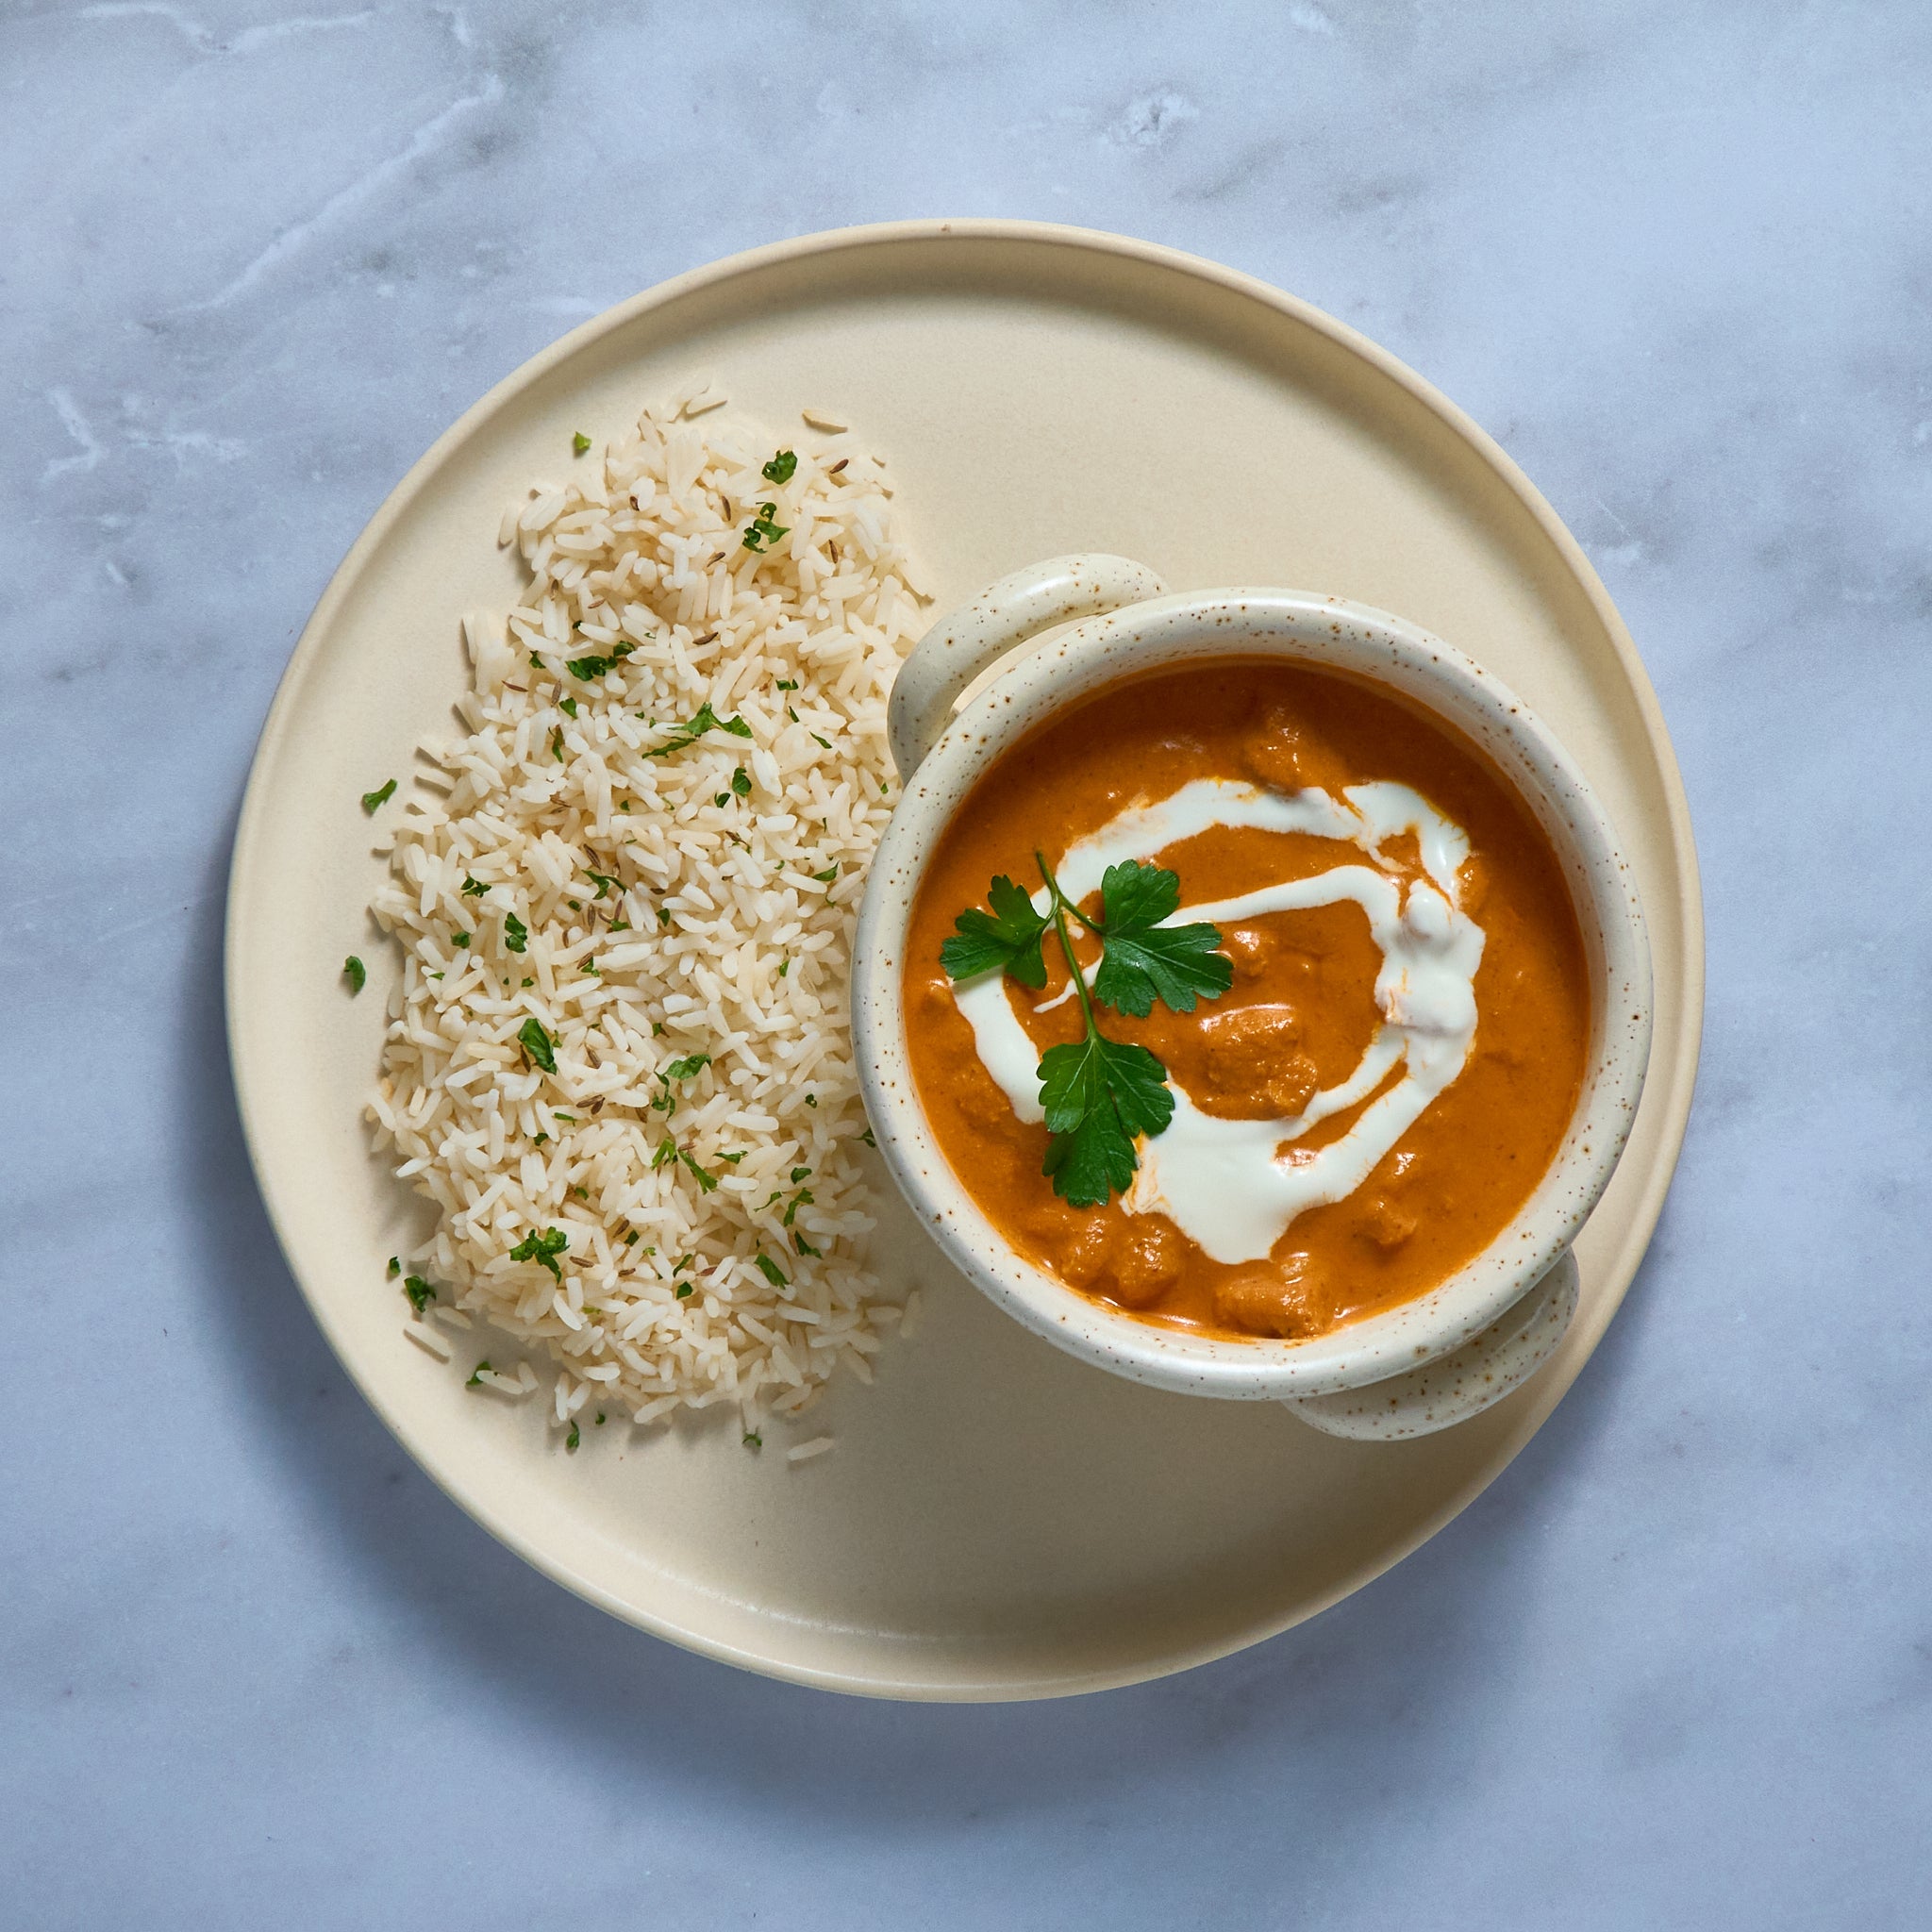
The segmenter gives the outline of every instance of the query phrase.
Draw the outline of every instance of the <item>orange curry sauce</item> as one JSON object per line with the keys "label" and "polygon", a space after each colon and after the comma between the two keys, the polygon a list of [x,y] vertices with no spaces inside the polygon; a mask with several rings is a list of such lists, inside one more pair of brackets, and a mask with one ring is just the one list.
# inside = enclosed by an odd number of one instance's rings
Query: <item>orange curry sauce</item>
{"label": "orange curry sauce", "polygon": [[[1488,1246],[1530,1196],[1561,1141],[1581,1088],[1590,1023],[1587,973],[1578,923],[1552,848],[1511,786],[1475,747],[1385,687],[1269,660],[1227,659],[1122,682],[1060,715],[998,758],[943,832],[913,910],[904,987],[910,1058],[921,1102],[957,1177],[1015,1250],[1086,1293],[1159,1324],[1238,1337],[1312,1335],[1428,1291]],[[1462,1074],[1435,1099],[1354,1195],[1301,1213],[1265,1261],[1229,1267],[1211,1260],[1164,1216],[1068,1207],[1042,1173],[1047,1129],[1020,1122],[980,1060],[940,960],[958,911],[982,904],[996,874],[1037,891],[1036,848],[1050,863],[1124,809],[1156,802],[1202,777],[1241,779],[1283,791],[1391,779],[1413,787],[1469,837],[1460,904],[1485,933],[1474,1044]],[[1286,1118],[1353,1072],[1379,1023],[1373,991],[1382,959],[1360,907],[1345,903],[1254,918],[1222,930],[1234,986],[1183,1017],[1158,1004],[1144,1021],[1096,1007],[1102,1032],[1150,1047],[1201,1109],[1232,1118]],[[1247,828],[1215,828],[1142,858],[1178,873],[1184,908],[1362,860],[1358,849],[1332,840]],[[1065,962],[1049,927],[1044,993],[1008,983],[1015,1010],[1039,1048],[1083,1037],[1078,1002],[1033,1012],[1067,986]],[[1368,1101],[1318,1124],[1296,1145],[1315,1149],[1345,1134]],[[1384,848],[1405,879],[1422,875],[1412,833]],[[1074,924],[1075,953],[1086,964],[1099,945]]]}

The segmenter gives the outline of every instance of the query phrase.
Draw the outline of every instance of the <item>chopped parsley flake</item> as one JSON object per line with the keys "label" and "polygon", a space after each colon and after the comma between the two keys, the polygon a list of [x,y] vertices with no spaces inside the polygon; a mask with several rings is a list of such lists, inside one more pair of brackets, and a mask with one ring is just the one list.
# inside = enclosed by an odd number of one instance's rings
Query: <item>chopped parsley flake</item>
{"label": "chopped parsley flake", "polygon": [[817,1103],[817,1095],[808,1092],[804,1098],[804,1105],[809,1108],[816,1108]]}
{"label": "chopped parsley flake", "polygon": [[456,948],[467,950],[471,942],[471,935],[466,932],[454,932],[452,936],[452,943]]}
{"label": "chopped parsley flake", "polygon": [[[525,952],[528,935],[527,928],[514,912],[507,912],[504,923],[505,943],[507,950],[520,955]],[[523,983],[526,986],[533,983],[526,978]]]}
{"label": "chopped parsley flake", "polygon": [[861,1132],[860,1139],[866,1146],[875,1149],[877,1145],[873,1130],[868,1127]]}
{"label": "chopped parsley flake", "polygon": [[404,1282],[405,1292],[416,1313],[422,1313],[429,1302],[438,1299],[436,1289],[426,1280],[420,1276],[410,1275]]}
{"label": "chopped parsley flake", "polygon": [[619,882],[614,876],[602,874],[586,867],[586,874],[596,886],[595,897],[602,900],[609,889],[617,886]]}
{"label": "chopped parsley flake", "polygon": [[565,1252],[569,1241],[563,1230],[552,1226],[541,1233],[533,1231],[510,1250],[509,1258],[520,1261],[533,1261],[549,1271],[560,1284],[561,1274],[557,1257]]}
{"label": "chopped parsley flake", "polygon": [[708,1053],[699,1052],[674,1060],[661,1069],[658,1076],[662,1082],[682,1081],[692,1077],[711,1061]]}
{"label": "chopped parsley flake", "polygon": [[755,1432],[745,1432],[742,1438],[743,1444],[757,1450],[761,1449],[762,1445],[761,1434]]}
{"label": "chopped parsley flake", "polygon": [[716,793],[713,802],[715,807],[722,808],[729,803],[731,795],[728,791]]}
{"label": "chopped parsley flake", "polygon": [[677,1286],[675,1291],[675,1297],[680,1300],[690,1298],[694,1291],[692,1284],[685,1283]]}
{"label": "chopped parsley flake", "polygon": [[732,792],[741,797],[748,797],[752,790],[752,782],[747,772],[741,766],[734,771],[731,785]]}
{"label": "chopped parsley flake", "polygon": [[557,1072],[553,1039],[534,1015],[525,1020],[517,1037],[531,1061],[543,1072],[553,1074]]}
{"label": "chopped parsley flake", "polygon": [[821,1251],[807,1241],[803,1234],[793,1229],[793,1241],[799,1254],[815,1258],[821,1257]]}
{"label": "chopped parsley flake", "polygon": [[342,974],[349,983],[353,993],[360,993],[366,983],[366,968],[358,957],[351,955],[346,958],[343,964]]}
{"label": "chopped parsley flake", "polygon": [[466,874],[461,889],[461,895],[467,897],[479,897],[485,894],[490,889],[489,885]]}
{"label": "chopped parsley flake", "polygon": [[565,1439],[566,1451],[576,1451],[580,1442],[580,1432],[577,1423],[573,1419]]}
{"label": "chopped parsley flake", "polygon": [[653,1156],[651,1163],[652,1170],[656,1171],[675,1161],[677,1157],[677,1151],[675,1143],[668,1136],[658,1146]]}
{"label": "chopped parsley flake", "polygon": [[708,699],[688,723],[672,727],[678,735],[646,753],[646,757],[657,758],[667,756],[696,742],[709,731],[718,730],[748,740],[753,736],[752,727],[740,716],[719,719]]}
{"label": "chopped parsley flake", "polygon": [[790,960],[788,957],[782,959],[778,971],[778,977],[785,978],[789,973]]}
{"label": "chopped parsley flake", "polygon": [[619,665],[634,652],[636,646],[627,641],[614,645],[608,655],[590,654],[566,661],[565,667],[575,677],[587,682],[603,677]]}
{"label": "chopped parsley flake", "polygon": [[808,1176],[812,1171],[809,1166],[797,1166],[792,1169],[790,1175],[791,1182],[795,1185]]}
{"label": "chopped parsley flake", "polygon": [[831,749],[830,741],[815,732],[810,732],[810,736],[821,748]]}
{"label": "chopped parsley flake", "polygon": [[762,466],[761,473],[765,479],[774,484],[782,486],[790,481],[795,473],[797,465],[797,455],[791,450],[780,450]]}
{"label": "chopped parsley flake", "polygon": [[560,726],[554,730],[550,742],[550,747],[556,761],[562,761],[564,758],[564,749],[563,735]]}
{"label": "chopped parsley flake", "polygon": [[594,1418],[594,1425],[600,1425],[604,1424],[607,1419],[605,1411],[598,1411]]}
{"label": "chopped parsley flake", "polygon": [[579,714],[579,708],[575,698],[567,696],[559,699],[559,708],[573,719],[576,719]]}
{"label": "chopped parsley flake", "polygon": [[796,691],[799,688],[799,681],[795,679],[784,679],[777,682],[776,689],[782,691]]}
{"label": "chopped parsley flake", "polygon": [[813,879],[821,883],[829,885],[835,882],[839,876],[840,867],[835,864],[825,870],[812,874]]}
{"label": "chopped parsley flake", "polygon": [[572,444],[575,455],[581,456],[588,452],[591,446],[591,439],[579,430],[573,435]]}
{"label": "chopped parsley flake", "polygon": [[376,790],[361,794],[361,803],[365,812],[372,814],[391,797],[396,791],[397,781],[392,776]]}
{"label": "chopped parsley flake", "polygon": [[641,1238],[638,1230],[632,1229],[627,1232],[624,1239],[624,1244],[627,1246],[635,1246]]}
{"label": "chopped parsley flake", "polygon": [[477,1388],[483,1386],[480,1379],[481,1375],[486,1373],[493,1373],[491,1366],[487,1357],[477,1362],[465,1385],[469,1388]]}
{"label": "chopped parsley flake", "polygon": [[755,1264],[767,1280],[775,1287],[789,1286],[788,1278],[774,1261],[760,1252],[754,1258]]}
{"label": "chopped parsley flake", "polygon": [[399,1257],[393,1256],[389,1258],[387,1266],[387,1274],[390,1278],[393,1279],[402,1273]]}
{"label": "chopped parsley flake", "polygon": [[755,553],[763,553],[788,534],[788,527],[777,525],[775,520],[776,503],[764,503],[758,506],[758,515],[742,534],[742,547]]}

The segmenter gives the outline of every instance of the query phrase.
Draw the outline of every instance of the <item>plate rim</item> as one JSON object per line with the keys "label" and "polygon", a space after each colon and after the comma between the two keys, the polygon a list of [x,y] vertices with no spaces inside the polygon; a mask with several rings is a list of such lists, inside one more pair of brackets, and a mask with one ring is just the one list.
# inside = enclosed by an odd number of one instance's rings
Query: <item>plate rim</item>
{"label": "plate rim", "polygon": [[[250,1170],[287,1267],[340,1365],[366,1402],[439,1489],[490,1534],[541,1574],[624,1622],[694,1653],[775,1679],[844,1693],[917,1702],[1007,1702],[1081,1694],[1155,1680],[1232,1655],[1317,1616],[1393,1568],[1466,1509],[1515,1459],[1576,1380],[1624,1301],[1648,1250],[1681,1154],[1692,1105],[1704,1019],[1707,950],[1700,873],[1687,793],[1657,697],[1628,629],[1581,546],[1515,461],[1473,418],[1386,348],[1305,300],[1244,272],[1165,244],[1083,226],[1016,219],[932,217],[827,229],[735,253],[653,285],[571,329],[502,377],[441,433],[384,498],[331,575],[283,670],[251,759],[225,879],[223,959],[225,1045]],[[1662,1073],[1678,1100],[1660,1120],[1661,1140],[1627,1216],[1636,1253],[1627,1274],[1577,1317],[1584,1346],[1574,1370],[1557,1384],[1540,1378],[1534,1400],[1477,1474],[1411,1531],[1377,1548],[1329,1589],[1231,1632],[1132,1664],[1019,1680],[990,1675],[939,1683],[898,1674],[818,1666],[774,1657],[627,1601],[526,1538],[482,1494],[419,1447],[413,1427],[364,1382],[324,1299],[297,1268],[258,1136],[244,1052],[237,970],[252,919],[248,877],[268,814],[273,771],[309,672],[366,565],[451,457],[510,401],[591,345],[693,293],[809,258],[954,240],[1052,245],[1189,277],[1276,311],[1358,358],[1418,403],[1478,458],[1541,531],[1609,641],[1662,783],[1669,840],[1681,877],[1676,909],[1683,932],[1683,1014],[1674,1041],[1654,1041],[1647,1087]]]}

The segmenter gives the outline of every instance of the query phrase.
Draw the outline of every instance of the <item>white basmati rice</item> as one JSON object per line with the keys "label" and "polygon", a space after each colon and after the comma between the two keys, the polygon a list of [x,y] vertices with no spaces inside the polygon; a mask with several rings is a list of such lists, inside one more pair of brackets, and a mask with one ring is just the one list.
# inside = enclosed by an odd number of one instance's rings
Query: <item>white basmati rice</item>
{"label": "white basmati rice", "polygon": [[[377,1145],[439,1212],[435,1232],[412,1257],[441,1298],[552,1356],[558,1425],[594,1398],[647,1421],[720,1402],[736,1405],[746,1426],[803,1408],[841,1362],[869,1380],[872,1203],[856,1145],[864,1131],[847,1029],[849,955],[865,870],[895,794],[886,745],[885,699],[903,653],[924,624],[891,530],[881,465],[845,437],[797,457],[786,482],[761,474],[775,445],[739,424],[685,421],[715,393],[698,383],[563,485],[539,484],[503,518],[501,541],[519,543],[531,581],[508,620],[466,619],[475,687],[458,707],[470,735],[439,748],[393,841],[391,876],[372,908],[404,952],[372,1118]],[[525,1362],[515,1375],[476,1368],[473,1385],[518,1397],[537,1387]],[[745,531],[782,531],[750,549]]]}

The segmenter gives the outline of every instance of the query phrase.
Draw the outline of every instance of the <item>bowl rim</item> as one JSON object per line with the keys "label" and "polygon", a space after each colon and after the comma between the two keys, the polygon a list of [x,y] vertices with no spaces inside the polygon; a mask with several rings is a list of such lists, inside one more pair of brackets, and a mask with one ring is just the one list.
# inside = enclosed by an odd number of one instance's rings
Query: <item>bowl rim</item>
{"label": "bowl rim", "polygon": [[[1172,593],[1072,625],[1007,664],[953,720],[911,775],[874,859],[856,936],[852,1005],[855,1057],[866,1107],[884,1160],[909,1204],[960,1272],[1024,1325],[1080,1358],[1157,1389],[1235,1399],[1286,1399],[1354,1388],[1410,1370],[1460,1347],[1526,1294],[1571,1244],[1612,1176],[1636,1115],[1648,1065],[1653,1003],[1648,941],[1632,874],[1603,808],[1574,760],[1530,708],[1462,651],[1398,615],[1318,592],[1239,586]],[[1224,1340],[1162,1327],[1084,1295],[1016,1254],[956,1177],[926,1121],[910,1072],[901,985],[909,914],[939,836],[991,760],[1054,714],[1115,682],[1192,660],[1280,657],[1382,685],[1474,742],[1522,795],[1557,854],[1582,926],[1591,982],[1591,1031],[1586,1075],[1569,1128],[1532,1196],[1481,1254],[1424,1295],[1307,1341]]]}

